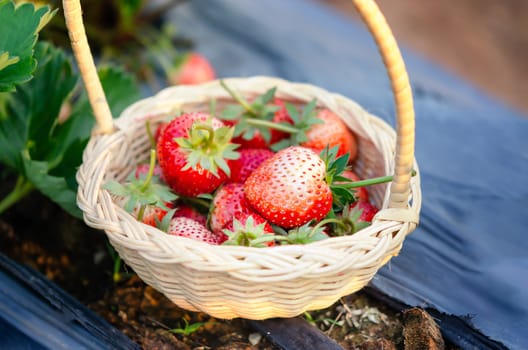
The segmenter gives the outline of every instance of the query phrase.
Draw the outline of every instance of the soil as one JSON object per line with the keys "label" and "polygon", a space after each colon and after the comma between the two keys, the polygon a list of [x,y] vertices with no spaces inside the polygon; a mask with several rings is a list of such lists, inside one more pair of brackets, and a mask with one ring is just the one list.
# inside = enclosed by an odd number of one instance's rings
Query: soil
{"label": "soil", "polygon": [[[104,233],[87,227],[83,222],[70,216],[45,197],[35,191],[8,211],[0,219],[0,251],[16,261],[36,269],[97,313],[145,349],[278,349],[271,342],[254,330],[248,322],[242,319],[228,320],[214,319],[203,313],[189,312],[176,306],[161,294],[144,283],[124,266],[119,283],[113,280],[113,262],[111,251]],[[342,298],[332,307],[300,316],[317,327],[345,349],[368,349],[392,346],[398,349],[404,349],[404,314],[362,292]],[[3,186],[9,186],[9,180]]]}

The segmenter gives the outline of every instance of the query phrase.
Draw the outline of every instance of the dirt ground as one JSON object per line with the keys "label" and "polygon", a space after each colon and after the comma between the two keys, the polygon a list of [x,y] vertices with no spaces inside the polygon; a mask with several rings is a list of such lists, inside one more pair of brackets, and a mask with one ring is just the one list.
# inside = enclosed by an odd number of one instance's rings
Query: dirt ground
{"label": "dirt ground", "polygon": [[[377,0],[400,44],[416,51],[452,72],[469,80],[490,94],[521,111],[528,116],[528,100],[526,96],[528,88],[528,17],[528,1],[520,0]],[[355,17],[356,13],[351,0],[319,0]]]}

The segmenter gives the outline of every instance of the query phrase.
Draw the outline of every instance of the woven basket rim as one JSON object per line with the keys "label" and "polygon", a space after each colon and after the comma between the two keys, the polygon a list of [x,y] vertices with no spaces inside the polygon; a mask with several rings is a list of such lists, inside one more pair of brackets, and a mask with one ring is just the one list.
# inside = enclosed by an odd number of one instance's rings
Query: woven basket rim
{"label": "woven basket rim", "polygon": [[[261,248],[220,245],[216,246],[184,237],[170,236],[158,229],[139,222],[117,204],[113,203],[113,210],[119,213],[116,217],[120,223],[127,222],[149,233],[145,237],[144,242],[154,242],[189,247],[199,250],[209,250],[217,252],[222,256],[225,254],[237,256],[240,260],[245,256],[251,256],[256,252],[264,257],[268,255],[273,256],[280,254],[292,256],[323,249],[336,252],[361,243],[363,239],[376,240],[382,245],[381,238],[375,236],[380,232],[387,229],[410,224],[416,224],[399,220],[374,220],[370,226],[353,234],[340,237],[333,237],[323,240],[306,244],[290,245]],[[149,110],[153,111],[152,106],[159,102],[162,110],[169,111],[181,102],[172,100],[172,106],[166,101],[174,94],[178,95],[183,91],[196,94],[196,100],[207,100],[212,97],[203,92],[211,88],[217,88],[219,84],[219,79],[205,84],[190,86],[178,86],[166,88],[152,97],[142,99],[127,108],[115,122],[117,131],[109,135],[96,135],[90,143],[95,142],[100,138],[108,139],[118,144],[127,134],[131,125],[136,125],[145,121],[142,105],[147,105]],[[314,94],[320,94],[337,101],[348,104],[362,113],[362,116],[356,116],[373,122],[379,126],[392,130],[388,123],[367,112],[358,103],[339,94],[333,93],[308,83],[297,83],[274,77],[259,76],[244,78],[226,78],[225,82],[237,88],[242,84],[250,84],[258,87],[258,89],[265,90],[270,86],[277,86],[277,91],[281,91],[281,87],[288,86],[294,89],[302,88]],[[417,175],[411,179],[411,195],[410,200],[415,198],[415,194],[419,191],[420,176],[418,166],[415,161]],[[90,154],[90,150],[86,151],[85,165],[91,163],[90,157],[102,157],[104,152],[111,152],[110,147],[97,154]],[[164,114],[156,111],[149,116],[162,118]],[[84,181],[79,181],[80,185],[79,192],[83,191]],[[387,203],[386,200],[379,213],[386,209]],[[110,199],[110,193],[100,188]],[[115,239],[112,232],[108,232],[109,237]],[[218,93],[227,99],[229,97],[223,93]],[[386,197],[391,188],[386,187]],[[419,212],[419,204],[413,207]],[[212,259],[208,257],[207,262],[212,263]],[[372,249],[376,248],[377,244],[373,244]]]}

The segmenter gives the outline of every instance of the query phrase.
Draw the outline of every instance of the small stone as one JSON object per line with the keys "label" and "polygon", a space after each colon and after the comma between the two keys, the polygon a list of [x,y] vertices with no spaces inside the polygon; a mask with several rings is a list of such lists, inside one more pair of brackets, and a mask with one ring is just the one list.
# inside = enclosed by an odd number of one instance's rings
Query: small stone
{"label": "small stone", "polygon": [[254,333],[249,334],[248,339],[250,343],[254,346],[256,346],[261,340],[262,339],[262,335],[259,333],[256,332]]}

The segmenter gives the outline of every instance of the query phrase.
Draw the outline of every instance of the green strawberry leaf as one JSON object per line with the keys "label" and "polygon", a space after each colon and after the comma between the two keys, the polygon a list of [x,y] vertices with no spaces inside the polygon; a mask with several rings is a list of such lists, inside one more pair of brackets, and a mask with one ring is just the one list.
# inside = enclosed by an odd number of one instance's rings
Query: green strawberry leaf
{"label": "green strawberry leaf", "polygon": [[29,153],[29,159],[58,163],[58,156],[54,149],[56,142],[55,133],[59,127],[56,120],[63,101],[71,92],[77,81],[76,75],[72,72],[72,68],[64,53],[47,44],[38,43],[35,50],[35,56],[39,62],[38,68],[35,72],[35,79],[23,85],[19,86],[17,91],[0,99],[1,106],[0,111],[0,147],[3,151],[0,155],[1,162],[23,174],[24,168],[21,152],[25,150]]}
{"label": "green strawberry leaf", "polygon": [[[47,43],[38,43],[35,48],[35,57],[38,62],[38,66],[34,73],[34,79],[18,87],[16,92],[0,94],[0,162],[26,179],[35,187],[49,197],[72,215],[79,216],[81,212],[77,209],[75,199],[77,187],[75,176],[78,167],[81,163],[83,150],[90,136],[94,121],[89,103],[85,94],[75,95],[75,89],[79,80],[71,65],[71,59],[62,51]],[[100,77],[113,113],[117,115],[127,105],[138,98],[139,91],[132,79],[121,71],[108,68],[100,71]],[[72,113],[66,121],[59,121],[58,117],[62,106],[72,100]]]}
{"label": "green strawberry leaf", "polygon": [[15,90],[16,85],[29,81],[37,66],[37,62],[33,55],[33,51],[38,35],[39,30],[49,21],[56,11],[51,12],[48,6],[37,8],[32,3],[24,3],[16,6],[12,0],[0,0],[0,43],[0,92],[7,92]]}
{"label": "green strawberry leaf", "polygon": [[285,236],[278,237],[278,239],[282,245],[299,244],[306,244],[322,240],[328,238],[328,236],[325,232],[325,228],[323,225],[319,226],[320,225],[313,226],[311,222],[309,222],[299,227],[291,229],[284,234]]}
{"label": "green strawberry leaf", "polygon": [[238,105],[227,105],[222,111],[219,117],[223,120],[232,121],[238,119],[242,113],[243,113],[244,109],[242,106]]}
{"label": "green strawberry leaf", "polygon": [[71,188],[66,179],[62,177],[51,176],[48,172],[49,163],[42,161],[36,161],[29,159],[27,153],[22,158],[26,178],[41,192],[58,204],[66,211],[73,216],[80,218],[83,214],[76,204],[76,199],[77,191]]}

